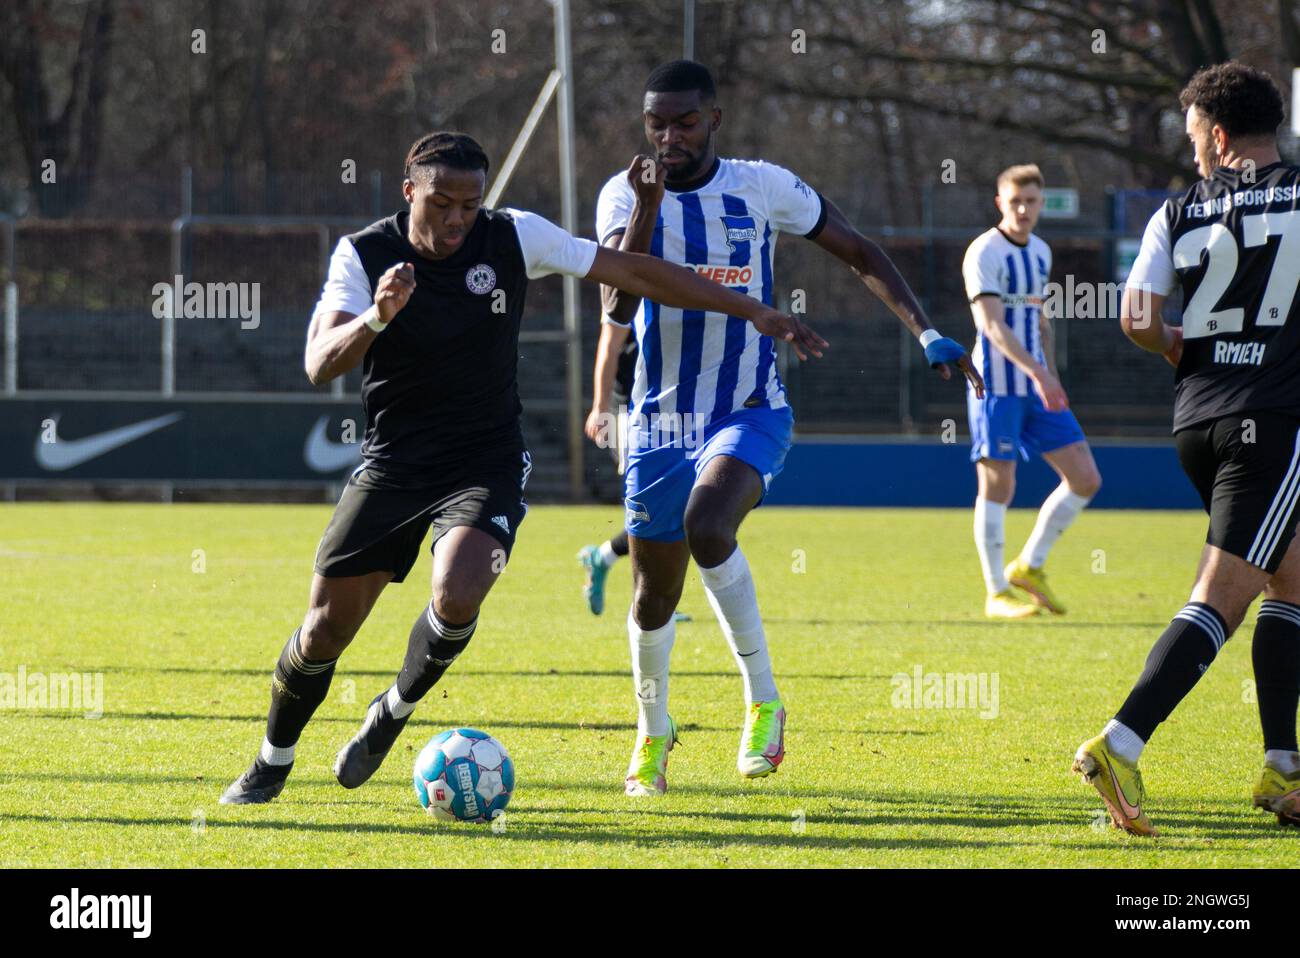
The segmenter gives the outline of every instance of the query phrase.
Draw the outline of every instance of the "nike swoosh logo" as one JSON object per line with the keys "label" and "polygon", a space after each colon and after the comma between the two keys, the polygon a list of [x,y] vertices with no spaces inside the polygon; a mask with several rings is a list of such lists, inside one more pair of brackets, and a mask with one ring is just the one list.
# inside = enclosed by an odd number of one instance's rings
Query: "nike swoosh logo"
{"label": "nike swoosh logo", "polygon": [[73,468],[172,424],[183,418],[183,413],[175,412],[80,439],[60,439],[57,434],[58,413],[50,417],[55,423],[54,441],[45,443],[39,435],[36,441],[34,453],[37,464],[49,471],[61,471]]}
{"label": "nike swoosh logo", "polygon": [[1112,764],[1107,759],[1107,770],[1110,775],[1116,793],[1118,797],[1123,813],[1131,820],[1136,820],[1141,813],[1140,807],[1136,806],[1130,805],[1125,794],[1119,784],[1115,775]]}
{"label": "nike swoosh logo", "polygon": [[309,468],[318,473],[328,473],[337,472],[360,461],[360,444],[337,443],[328,439],[324,433],[329,420],[329,416],[320,416],[311,429],[304,446],[304,459]]}

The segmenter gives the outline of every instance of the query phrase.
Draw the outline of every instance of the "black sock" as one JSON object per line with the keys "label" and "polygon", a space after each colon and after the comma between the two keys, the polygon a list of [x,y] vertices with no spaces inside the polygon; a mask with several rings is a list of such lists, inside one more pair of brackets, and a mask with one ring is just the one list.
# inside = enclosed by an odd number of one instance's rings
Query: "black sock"
{"label": "black sock", "polygon": [[271,705],[268,716],[266,737],[274,747],[287,747],[295,745],[311,716],[327,695],[337,659],[323,660],[308,660],[301,653],[299,647],[300,628],[292,636],[282,651],[273,676]]}
{"label": "black sock", "polygon": [[628,533],[625,529],[609,540],[611,550],[618,556],[623,557],[628,555],[630,550]]}
{"label": "black sock", "polygon": [[404,701],[413,704],[421,700],[440,678],[455,659],[467,646],[475,631],[477,616],[465,625],[448,623],[436,614],[431,602],[413,624],[408,641],[408,647],[403,667],[396,681],[397,691]]}
{"label": "black sock", "polygon": [[1146,741],[1195,685],[1209,666],[1228,637],[1226,623],[1218,612],[1203,602],[1189,602],[1174,618],[1151,650],[1143,672],[1115,718]]}
{"label": "black sock", "polygon": [[1283,601],[1266,599],[1261,604],[1252,644],[1252,660],[1265,750],[1297,751],[1296,719],[1297,707],[1300,703],[1300,606]]}

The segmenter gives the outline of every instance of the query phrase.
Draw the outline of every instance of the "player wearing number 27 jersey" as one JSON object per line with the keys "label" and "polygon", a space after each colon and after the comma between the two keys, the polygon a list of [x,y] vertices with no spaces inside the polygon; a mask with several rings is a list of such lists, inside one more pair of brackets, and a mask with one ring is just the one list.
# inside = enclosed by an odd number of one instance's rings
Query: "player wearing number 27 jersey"
{"label": "player wearing number 27 jersey", "polygon": [[[1294,544],[1300,488],[1300,197],[1300,168],[1281,162],[1275,133],[1283,118],[1281,94],[1267,74],[1232,61],[1199,71],[1182,94],[1187,129],[1203,179],[1158,210],[1149,222],[1126,288],[1122,317],[1126,334],[1144,349],[1162,354],[1177,367],[1174,430],[1179,459],[1209,513],[1209,527],[1192,596],[1156,643],[1136,686],[1101,734],[1079,746],[1073,767],[1099,789],[1116,826],[1143,835],[1154,831],[1142,807],[1144,796],[1137,762],[1147,741],[1206,671],[1258,595],[1264,593],[1251,647],[1266,762],[1254,789],[1254,803],[1286,820],[1300,822],[1300,754],[1297,750],[1296,714],[1300,696],[1300,547]],[[1182,328],[1167,326],[1160,315],[1166,297],[1178,289],[1183,297]]]}

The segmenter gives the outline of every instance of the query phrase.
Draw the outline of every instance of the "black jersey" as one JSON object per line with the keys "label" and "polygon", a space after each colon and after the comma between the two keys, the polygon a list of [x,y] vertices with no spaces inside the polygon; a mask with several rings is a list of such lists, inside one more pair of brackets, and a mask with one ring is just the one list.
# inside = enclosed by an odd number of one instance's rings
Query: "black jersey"
{"label": "black jersey", "polygon": [[475,453],[522,442],[517,382],[518,338],[528,280],[556,271],[585,276],[595,255],[596,244],[573,237],[537,215],[515,210],[481,210],[458,250],[442,260],[427,259],[414,249],[407,238],[408,212],[402,211],[341,240],[331,261],[330,273],[316,313],[340,310],[359,315],[370,307],[378,280],[393,264],[413,263],[416,287],[406,305],[374,340],[363,358],[362,399],[367,421],[362,456],[371,474],[404,479],[429,478],[439,467]]}
{"label": "black jersey", "polygon": [[1166,295],[1179,285],[1183,294],[1183,354],[1176,373],[1175,431],[1215,418],[1258,410],[1278,410],[1300,417],[1300,302],[1297,298],[1300,262],[1300,167],[1278,163],[1248,171],[1222,167],[1177,198],[1171,199],[1151,219],[1128,285],[1147,284],[1153,293]]}

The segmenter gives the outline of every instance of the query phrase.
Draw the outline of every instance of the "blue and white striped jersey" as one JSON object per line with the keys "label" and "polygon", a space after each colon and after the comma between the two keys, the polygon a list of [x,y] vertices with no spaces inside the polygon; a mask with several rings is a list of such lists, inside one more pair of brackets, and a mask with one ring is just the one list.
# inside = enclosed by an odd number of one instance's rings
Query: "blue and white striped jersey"
{"label": "blue and white striped jersey", "polygon": [[[708,182],[689,192],[664,191],[650,252],[771,305],[773,293],[773,252],[779,232],[786,231],[813,238],[826,219],[821,196],[785,168],[760,161],[719,159]],[[630,402],[633,428],[644,432],[654,417],[681,416],[687,432],[707,430],[709,423],[743,408],[787,406],[784,388],[776,369],[774,343],[745,320],[717,313],[672,308],[644,299],[632,324],[640,350]],[[597,205],[597,236],[602,243],[629,223],[636,196],[623,171],[604,184]],[[660,444],[655,438],[642,434],[640,449]]]}
{"label": "blue and white striped jersey", "polygon": [[[1039,363],[1045,364],[1039,322],[1052,261],[1050,247],[1040,238],[1032,233],[1026,246],[1015,243],[997,228],[992,228],[975,239],[967,249],[963,264],[963,276],[968,300],[973,303],[979,296],[987,294],[1002,297],[1005,321],[1017,339]],[[1028,396],[1032,390],[1028,377],[991,343],[981,331],[971,357],[983,377],[989,396]]]}

